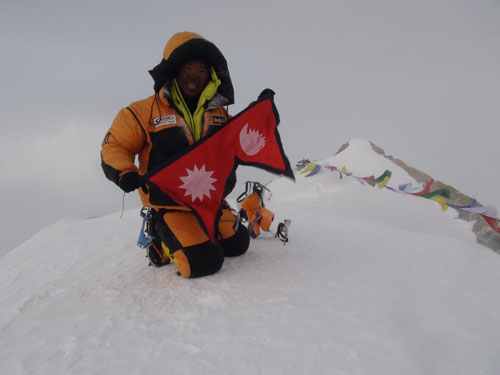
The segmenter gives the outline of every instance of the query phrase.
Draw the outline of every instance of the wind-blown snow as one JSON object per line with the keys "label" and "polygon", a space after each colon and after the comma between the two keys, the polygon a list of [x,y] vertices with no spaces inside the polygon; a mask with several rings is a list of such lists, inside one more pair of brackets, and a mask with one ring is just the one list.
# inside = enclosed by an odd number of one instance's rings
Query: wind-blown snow
{"label": "wind-blown snow", "polygon": [[[500,370],[500,256],[475,242],[469,223],[457,219],[454,211],[441,212],[438,204],[428,200],[361,185],[354,179],[331,172],[308,177],[298,174],[296,184],[280,178],[269,185],[273,195],[265,206],[276,213],[276,221],[291,218],[290,243],[285,246],[266,233],[252,242],[248,253],[239,258],[227,259],[221,271],[213,276],[192,280],[181,279],[173,265],[160,268],[148,267],[143,251],[135,246],[141,218],[136,211],[127,211],[123,220],[117,214],[84,221],[62,221],[44,230],[0,260],[0,361],[3,374],[13,374],[365,374],[369,375],[406,374],[498,374]],[[388,185],[414,181],[402,170],[371,150],[367,142],[354,140],[346,151],[323,161],[339,167],[344,165],[357,175],[382,173],[387,168],[394,173]]]}

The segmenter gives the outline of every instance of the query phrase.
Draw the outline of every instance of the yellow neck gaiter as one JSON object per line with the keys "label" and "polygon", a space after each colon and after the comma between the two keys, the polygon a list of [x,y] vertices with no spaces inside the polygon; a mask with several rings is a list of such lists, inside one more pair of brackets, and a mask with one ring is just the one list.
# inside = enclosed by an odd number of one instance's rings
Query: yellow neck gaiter
{"label": "yellow neck gaiter", "polygon": [[171,89],[171,95],[174,103],[181,112],[192,134],[195,141],[198,141],[201,137],[203,130],[203,115],[205,108],[205,104],[211,99],[212,99],[221,83],[217,76],[213,66],[210,69],[210,78],[208,81],[206,86],[200,95],[196,109],[193,114],[190,111],[185,101],[175,78],[172,80]]}

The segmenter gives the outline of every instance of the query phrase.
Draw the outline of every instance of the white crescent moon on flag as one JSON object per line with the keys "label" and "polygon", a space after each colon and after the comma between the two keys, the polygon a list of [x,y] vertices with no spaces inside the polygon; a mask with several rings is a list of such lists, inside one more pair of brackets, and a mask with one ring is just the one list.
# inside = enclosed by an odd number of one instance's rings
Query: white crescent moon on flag
{"label": "white crescent moon on flag", "polygon": [[243,126],[241,130],[239,137],[241,147],[246,154],[250,156],[256,155],[261,149],[265,147],[266,142],[266,138],[260,133],[256,130],[248,130],[248,123]]}

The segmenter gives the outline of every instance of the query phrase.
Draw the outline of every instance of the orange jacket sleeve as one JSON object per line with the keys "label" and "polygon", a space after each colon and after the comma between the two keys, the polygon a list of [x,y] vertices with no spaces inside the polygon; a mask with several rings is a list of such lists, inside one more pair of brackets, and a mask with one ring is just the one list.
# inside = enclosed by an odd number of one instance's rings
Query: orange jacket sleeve
{"label": "orange jacket sleeve", "polygon": [[146,137],[145,133],[132,111],[128,108],[122,108],[115,118],[111,126],[102,143],[101,155],[102,167],[106,177],[117,184],[121,176],[125,173],[133,171],[139,171],[134,162],[136,156],[142,150],[146,143]]}

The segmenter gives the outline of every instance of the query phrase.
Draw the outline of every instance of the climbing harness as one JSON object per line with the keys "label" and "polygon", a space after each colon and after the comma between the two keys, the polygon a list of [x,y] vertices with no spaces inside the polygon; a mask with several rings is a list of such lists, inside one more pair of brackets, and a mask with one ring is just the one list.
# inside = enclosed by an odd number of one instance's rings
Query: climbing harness
{"label": "climbing harness", "polygon": [[[142,207],[140,214],[143,219],[137,243],[137,246],[147,250],[146,255],[150,261],[150,266],[160,267],[169,263],[172,261],[177,264],[172,252],[166,244],[158,238],[155,238],[155,233],[153,222],[153,216],[158,213],[149,207]],[[178,244],[174,244],[178,247]]]}
{"label": "climbing harness", "polygon": [[140,214],[143,219],[137,244],[141,248],[146,249],[150,246],[153,241],[152,213],[151,207],[142,207]]}

